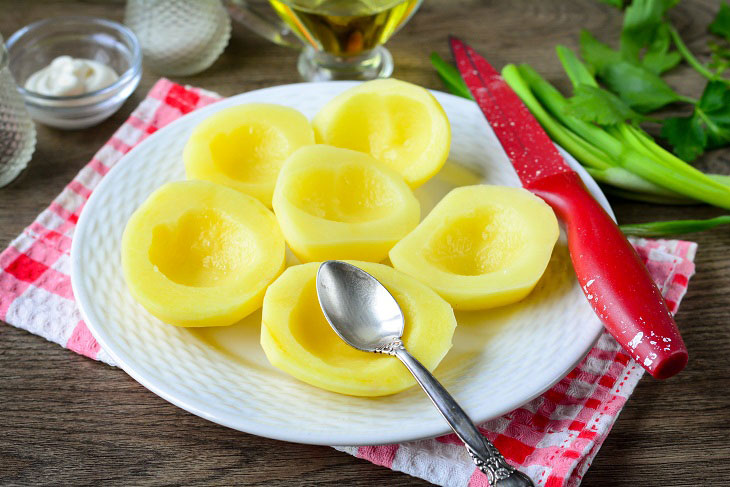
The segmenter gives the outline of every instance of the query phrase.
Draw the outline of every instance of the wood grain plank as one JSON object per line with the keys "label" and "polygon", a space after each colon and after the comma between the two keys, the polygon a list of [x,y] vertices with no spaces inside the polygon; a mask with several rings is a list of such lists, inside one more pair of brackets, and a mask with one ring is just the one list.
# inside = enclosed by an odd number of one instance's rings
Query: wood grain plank
{"label": "wood grain plank", "polygon": [[[232,431],[186,413],[150,393],[119,370],[85,359],[31,334],[5,325],[0,330],[0,485],[249,485],[253,486],[304,485],[428,485],[422,481],[356,459],[329,448],[280,442]],[[668,381],[642,380],[584,480],[584,486],[670,486],[725,485],[730,477],[730,395],[730,335],[728,328],[730,301],[728,230],[722,228],[692,237],[700,243],[696,274],[677,318],[690,351],[688,370]],[[576,48],[580,28],[589,29],[603,40],[615,40],[622,19],[617,11],[594,0],[426,0],[418,15],[388,44],[396,61],[395,76],[433,89],[443,88],[426,59],[432,50],[448,57],[447,34],[458,33],[498,66],[508,62],[528,62],[561,88],[569,87],[552,50],[557,42]],[[119,126],[158,77],[146,66],[141,86],[116,115],[93,129],[69,132],[38,126],[38,147],[28,170],[16,181],[0,191],[0,245],[5,246],[39,213]],[[297,53],[271,44],[235,25],[229,47],[212,67],[199,75],[172,80],[199,86],[227,95],[274,85],[299,81],[294,68]],[[50,16],[68,14],[94,15],[122,20],[122,1],[0,0],[0,30],[6,37],[25,24]],[[692,50],[707,56],[705,27],[720,4],[713,0],[684,0],[671,14]],[[612,203],[620,222],[712,217],[722,212],[705,206],[675,207],[640,204],[614,199]],[[703,81],[685,66],[668,75],[669,82],[683,93],[696,96],[702,91]],[[712,152],[701,160],[698,167],[729,174],[730,150]]]}

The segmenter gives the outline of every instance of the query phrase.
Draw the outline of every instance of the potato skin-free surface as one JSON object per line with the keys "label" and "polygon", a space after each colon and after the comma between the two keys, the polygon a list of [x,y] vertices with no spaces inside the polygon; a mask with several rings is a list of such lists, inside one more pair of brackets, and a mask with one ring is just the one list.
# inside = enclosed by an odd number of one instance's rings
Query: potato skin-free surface
{"label": "potato skin-free surface", "polygon": [[395,79],[381,79],[363,83],[345,91],[328,102],[312,120],[317,142],[368,153],[401,174],[408,185],[414,188],[423,184],[440,170],[448,157],[451,139],[450,124],[443,109],[435,98],[425,88]]}
{"label": "potato skin-free surface", "polygon": [[420,217],[420,205],[410,189],[396,172],[364,153],[325,145],[313,145],[298,149],[282,167],[273,197],[273,207],[287,242],[294,253],[303,262],[337,259],[350,259],[377,262],[385,259],[393,245],[417,225]]}
{"label": "potato skin-free surface", "polygon": [[222,184],[257,198],[269,208],[277,176],[282,164],[290,154],[300,147],[314,143],[313,130],[307,118],[295,109],[275,104],[250,103],[224,109],[203,120],[194,130],[184,149],[183,154],[187,178],[206,180]]}
{"label": "potato skin-free surface", "polygon": [[179,181],[165,184],[154,192],[131,216],[124,230],[122,241],[122,260],[123,272],[130,292],[144,308],[163,322],[179,326],[223,326],[235,323],[260,307],[266,287],[284,270],[285,243],[273,213],[256,199],[221,185],[205,181]]}
{"label": "potato skin-free surface", "polygon": [[[288,268],[269,288],[264,299],[262,318],[261,344],[269,361],[275,366],[298,379],[320,388],[344,394],[363,396],[381,396],[399,392],[415,384],[413,377],[399,361],[393,357],[356,350],[348,345],[331,329],[320,309],[316,294],[316,274],[320,263],[309,263]],[[386,265],[366,262],[349,261],[375,277],[388,288],[399,304],[405,316],[404,343],[409,351],[430,370],[434,370],[450,348],[456,323],[452,308],[434,292],[422,283]]]}
{"label": "potato skin-free surface", "polygon": [[470,310],[491,308],[513,303],[522,299],[532,290],[546,269],[559,234],[557,220],[551,208],[542,200],[525,189],[486,185],[458,187],[447,194],[417,228],[395,245],[389,254],[394,267],[422,281],[436,291],[456,309]]}

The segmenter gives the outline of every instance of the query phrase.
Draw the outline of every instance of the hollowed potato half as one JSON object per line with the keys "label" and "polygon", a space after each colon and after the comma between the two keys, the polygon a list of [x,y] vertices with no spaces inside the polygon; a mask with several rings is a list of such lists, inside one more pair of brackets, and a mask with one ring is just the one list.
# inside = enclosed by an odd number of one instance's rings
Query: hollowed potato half
{"label": "hollowed potato half", "polygon": [[219,183],[255,197],[271,208],[271,199],[277,176],[282,164],[290,154],[300,147],[314,143],[313,131],[307,118],[295,109],[273,104],[251,103],[222,110],[207,118],[195,128],[183,151],[183,157],[188,179],[200,179]]}
{"label": "hollowed potato half", "polygon": [[[261,344],[271,364],[298,379],[320,388],[344,394],[360,396],[380,396],[399,392],[416,384],[411,375],[396,358],[357,350],[349,346],[333,331],[322,313],[316,294],[316,274],[320,263],[309,263],[288,268],[267,290],[264,300],[262,319]],[[374,263],[351,261],[351,263],[371,274],[387,288],[401,307],[405,318],[403,341],[408,350],[432,372],[450,349],[456,324],[452,308],[427,286],[388,266]]]}
{"label": "hollowed potato half", "polygon": [[368,153],[401,174],[407,183],[414,188],[422,184],[439,171],[447,159],[450,146],[450,126],[445,113],[435,98],[425,89],[416,85],[393,79],[384,79],[366,82],[347,90],[334,98],[324,106],[312,121],[317,142]]}
{"label": "hollowed potato half", "polygon": [[284,267],[285,243],[273,213],[254,198],[223,186],[205,181],[181,181],[165,184],[153,193],[130,217],[122,237],[122,263],[124,276],[131,293],[142,306],[163,322],[179,326],[221,326],[233,324],[260,307],[266,287],[280,274]]}
{"label": "hollowed potato half", "polygon": [[542,200],[525,189],[485,185],[455,188],[444,197],[418,227],[394,246],[389,255],[395,268],[412,276],[427,284],[457,309],[473,310],[501,306],[518,301],[530,293],[546,269],[559,234],[557,220],[551,208]]}
{"label": "hollowed potato half", "polygon": [[304,262],[333,259],[352,259],[378,262],[386,258],[391,247],[417,225],[420,217],[420,206],[414,195],[398,174],[365,153],[323,145],[314,145],[301,148],[290,156],[281,170],[273,198],[273,206],[286,240],[296,256]]}

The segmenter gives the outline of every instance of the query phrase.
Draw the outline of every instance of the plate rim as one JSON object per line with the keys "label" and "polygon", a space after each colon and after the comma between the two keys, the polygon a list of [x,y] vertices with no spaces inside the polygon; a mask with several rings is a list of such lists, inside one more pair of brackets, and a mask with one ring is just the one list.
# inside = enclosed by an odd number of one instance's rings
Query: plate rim
{"label": "plate rim", "polygon": [[[133,357],[109,344],[111,335],[90,319],[85,305],[86,293],[80,285],[82,269],[78,258],[81,238],[73,238],[70,255],[71,261],[71,279],[72,289],[81,317],[101,348],[115,361],[117,366],[145,388],[167,401],[180,408],[212,422],[243,432],[273,439],[306,444],[333,446],[359,446],[389,444],[435,437],[452,432],[448,425],[414,428],[403,431],[386,431],[373,428],[372,434],[342,434],[338,432],[316,433],[277,429],[219,410],[213,406],[203,409],[194,404],[199,401],[180,391],[170,391],[158,380],[146,376],[135,368]],[[74,235],[83,233],[90,218],[87,208],[91,208],[113,179],[112,175],[143,146],[155,143],[156,139],[164,135],[168,128],[184,122],[189,115],[211,113],[236,103],[232,101],[257,93],[300,86],[316,85],[323,88],[334,85],[341,87],[352,86],[362,83],[357,81],[331,81],[327,82],[303,82],[272,86],[222,98],[219,102],[228,101],[224,106],[217,102],[193,111],[172,122],[149,136],[120,158],[94,189],[85,204],[78,220]],[[467,411],[477,424],[496,418],[531,401],[552,387],[579,364],[593,347],[603,332],[603,325],[597,327],[594,336],[587,345],[584,353],[574,362],[554,376],[546,385],[524,400],[507,403],[494,414],[483,417]],[[573,157],[558,146],[567,163],[581,178],[587,189],[615,222],[615,216],[607,199],[595,181]],[[474,103],[469,100],[437,90],[428,90],[434,95],[453,99],[460,103]]]}

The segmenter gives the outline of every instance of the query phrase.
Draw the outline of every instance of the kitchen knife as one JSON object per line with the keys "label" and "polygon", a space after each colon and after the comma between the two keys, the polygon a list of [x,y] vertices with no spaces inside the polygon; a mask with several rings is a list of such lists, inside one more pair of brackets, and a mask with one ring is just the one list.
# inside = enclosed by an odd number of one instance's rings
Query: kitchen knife
{"label": "kitchen knife", "polygon": [[450,44],[458,68],[467,86],[501,143],[523,186],[547,202],[566,227],[570,254],[579,283],[586,297],[606,328],[629,354],[653,376],[659,379],[668,378],[681,371],[687,363],[688,354],[675,322],[660,293],[637,254],[615,223],[587,191],[580,178],[565,162],[548,136],[520,99],[493,67],[470,47],[455,37],[450,37]]}

